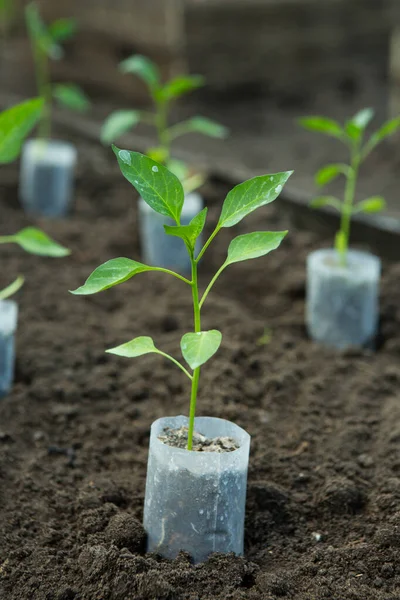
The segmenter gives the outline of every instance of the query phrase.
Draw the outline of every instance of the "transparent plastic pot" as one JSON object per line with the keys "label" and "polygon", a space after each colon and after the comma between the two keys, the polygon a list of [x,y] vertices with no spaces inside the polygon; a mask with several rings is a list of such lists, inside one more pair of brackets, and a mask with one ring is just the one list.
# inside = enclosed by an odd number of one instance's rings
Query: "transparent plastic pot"
{"label": "transparent plastic pot", "polygon": [[12,386],[14,376],[15,354],[15,334],[17,326],[18,312],[18,306],[16,302],[9,300],[0,300],[0,398],[6,395],[10,390]]}
{"label": "transparent plastic pot", "polygon": [[[144,200],[140,197],[139,202],[139,219],[141,250],[143,261],[147,264],[175,270],[181,274],[190,274],[191,268],[188,252],[182,239],[174,236],[167,235],[164,230],[164,225],[177,225],[173,220],[157,213],[148,206]],[[193,192],[186,195],[181,215],[181,224],[186,225],[203,209],[203,200],[199,193]],[[201,248],[201,235],[197,240],[195,252],[198,253]]]}
{"label": "transparent plastic pot", "polygon": [[379,258],[369,253],[353,250],[348,251],[347,266],[339,265],[337,252],[332,249],[321,249],[309,255],[307,261],[307,284],[306,321],[309,335],[312,339],[325,345],[339,349],[343,349],[350,346],[373,346],[378,324],[379,302],[379,286],[381,266]]}
{"label": "transparent plastic pot", "polygon": [[195,430],[209,438],[224,436],[233,437],[241,447],[231,452],[196,452],[169,446],[157,439],[166,427],[176,429],[189,424],[186,416],[160,418],[152,424],[151,430],[144,513],[144,526],[148,536],[148,551],[157,553],[167,558],[174,558],[182,550],[188,552],[196,563],[203,562],[212,552],[243,554],[244,524],[247,476],[250,442],[250,436],[238,426],[226,420],[209,417],[198,417],[195,421]]}
{"label": "transparent plastic pot", "polygon": [[24,143],[21,159],[20,184],[20,200],[26,212],[30,214],[57,217],[65,216],[69,211],[72,200],[74,177],[74,171],[77,159],[77,150],[71,143],[55,140],[33,139]]}

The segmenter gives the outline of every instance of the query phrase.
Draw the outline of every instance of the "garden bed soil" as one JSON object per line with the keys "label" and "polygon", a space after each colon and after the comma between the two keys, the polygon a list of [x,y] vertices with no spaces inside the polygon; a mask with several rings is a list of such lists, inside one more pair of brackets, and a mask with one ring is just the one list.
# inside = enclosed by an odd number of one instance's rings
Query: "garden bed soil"
{"label": "garden bed soil", "polygon": [[[0,598],[6,600],[273,600],[398,600],[400,596],[400,323],[399,290],[400,264],[384,265],[378,352],[351,350],[336,353],[309,342],[304,329],[305,258],[308,252],[333,241],[320,239],[316,234],[291,230],[279,250],[261,259],[228,267],[204,306],[203,327],[223,330],[222,349],[203,370],[197,414],[224,417],[246,429],[252,436],[249,476],[244,557],[214,555],[205,563],[193,567],[185,553],[172,562],[144,553],[144,533],[141,526],[150,424],[162,416],[188,413],[189,387],[181,372],[157,355],[130,360],[104,354],[104,350],[140,335],[153,335],[158,347],[177,356],[180,336],[193,328],[189,293],[184,284],[161,274],[142,274],[119,287],[86,299],[69,295],[97,265],[115,256],[139,257],[135,193],[118,172],[111,151],[82,145],[75,214],[67,220],[35,222],[73,251],[70,257],[60,260],[28,256],[15,247],[3,246],[0,285],[9,282],[18,273],[26,274],[26,284],[19,296],[20,310],[16,380],[12,393],[0,402]],[[232,229],[225,229],[210,247],[203,260],[200,281],[202,288],[224,259],[229,239],[250,230],[281,229],[288,225],[277,203],[258,211]],[[0,192],[0,233],[10,233],[29,223],[16,201],[16,167],[3,168]],[[215,223],[227,186],[214,181],[203,189],[210,209],[209,224]]]}

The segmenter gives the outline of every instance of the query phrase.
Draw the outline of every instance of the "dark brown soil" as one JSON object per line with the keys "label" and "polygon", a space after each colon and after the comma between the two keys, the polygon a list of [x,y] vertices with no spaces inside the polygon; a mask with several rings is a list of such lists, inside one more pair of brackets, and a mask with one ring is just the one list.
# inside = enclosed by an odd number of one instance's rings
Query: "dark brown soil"
{"label": "dark brown soil", "polygon": [[[252,435],[246,522],[245,558],[217,555],[194,568],[185,554],[171,562],[144,553],[144,534],[141,525],[149,431],[152,421],[161,416],[187,413],[189,388],[183,376],[169,363],[154,355],[131,361],[104,354],[104,349],[141,335],[153,335],[159,347],[176,354],[181,334],[192,329],[190,299],[183,284],[160,274],[140,275],[119,287],[89,298],[72,297],[67,291],[80,285],[94,267],[115,256],[138,257],[135,198],[128,183],[119,175],[110,152],[83,146],[75,214],[69,220],[37,223],[74,251],[66,260],[39,259],[12,247],[2,247],[0,285],[20,271],[28,277],[20,301],[16,381],[12,394],[0,402],[0,599],[5,600],[259,600],[400,600],[400,314],[399,293],[400,265],[385,266],[382,285],[381,326],[378,353],[355,350],[339,353],[319,348],[307,339],[303,325],[305,256],[312,249],[332,240],[319,240],[311,233],[291,231],[280,249],[265,258],[229,267],[217,285],[204,310],[204,328],[220,328],[224,336],[221,350],[203,371],[198,414],[224,417],[236,422]],[[277,202],[275,208],[262,209],[234,228],[223,231],[205,256],[200,284],[204,285],[225,257],[227,241],[236,234],[262,228],[281,229],[287,225]],[[16,201],[15,169],[2,169],[0,233],[9,233],[27,224]],[[226,188],[220,183],[205,188],[210,207],[210,222],[216,219]]]}

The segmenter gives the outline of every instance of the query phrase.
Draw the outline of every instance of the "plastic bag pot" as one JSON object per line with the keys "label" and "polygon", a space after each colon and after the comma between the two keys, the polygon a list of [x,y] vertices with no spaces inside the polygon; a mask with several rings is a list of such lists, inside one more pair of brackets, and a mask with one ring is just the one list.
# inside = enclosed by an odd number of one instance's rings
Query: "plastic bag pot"
{"label": "plastic bag pot", "polygon": [[[182,239],[174,236],[167,235],[164,230],[164,225],[177,225],[173,220],[157,213],[150,208],[141,197],[139,200],[139,219],[141,250],[143,261],[147,264],[154,266],[158,266],[176,271],[182,274],[190,274],[191,270],[191,265],[186,247]],[[197,193],[193,192],[186,195],[181,215],[181,224],[186,225],[203,209],[203,198]],[[202,246],[200,235],[196,244],[195,254],[197,254]]]}
{"label": "plastic bag pot", "polygon": [[9,300],[0,300],[0,397],[5,396],[10,390],[12,386],[14,376],[15,354],[15,334],[17,326],[18,312],[18,306],[16,302]]}
{"label": "plastic bag pot", "polygon": [[309,254],[307,261],[307,286],[306,321],[309,335],[314,340],[328,346],[341,349],[351,346],[372,346],[377,329],[379,308],[378,304],[381,264],[379,258],[369,253],[352,250],[348,250],[347,263],[345,267],[339,264],[337,252],[332,249],[323,249]]}
{"label": "plastic bag pot", "polygon": [[250,437],[243,429],[226,420],[209,417],[198,417],[195,421],[195,430],[209,438],[228,436],[235,439],[241,447],[231,452],[206,452],[190,451],[166,445],[158,437],[166,427],[176,429],[189,424],[186,416],[160,418],[152,424],[147,476],[144,515],[144,524],[148,537],[148,551],[155,552],[167,558],[174,558],[182,550],[188,552],[196,563],[204,561],[212,552],[243,554],[243,546],[245,506]]}
{"label": "plastic bag pot", "polygon": [[26,212],[30,214],[57,217],[65,216],[69,211],[73,194],[74,172],[77,159],[77,152],[75,147],[67,142],[55,140],[31,139],[24,144],[21,159],[20,184],[20,200]]}

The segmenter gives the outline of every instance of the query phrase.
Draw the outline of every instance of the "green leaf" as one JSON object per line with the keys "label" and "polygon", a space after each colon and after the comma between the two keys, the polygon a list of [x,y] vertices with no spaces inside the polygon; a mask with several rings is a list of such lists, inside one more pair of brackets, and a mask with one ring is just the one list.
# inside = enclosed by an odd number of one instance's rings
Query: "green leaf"
{"label": "green leaf", "polygon": [[180,124],[176,125],[187,133],[191,133],[190,132],[202,134],[214,138],[225,138],[228,136],[229,132],[228,128],[224,126],[217,122],[205,117],[200,116],[196,116]]}
{"label": "green leaf", "polygon": [[101,131],[101,141],[105,144],[109,144],[113,142],[136,125],[140,120],[140,112],[135,110],[118,110],[109,115],[103,124]]}
{"label": "green leaf", "polygon": [[310,207],[313,208],[320,208],[326,206],[330,206],[336,209],[340,212],[341,210],[342,204],[340,200],[333,196],[321,196],[314,198],[310,203]]}
{"label": "green leaf", "polygon": [[107,353],[109,353],[128,358],[133,358],[152,353],[160,353],[155,346],[152,338],[148,336],[140,336],[126,343],[120,345],[116,347],[106,350]]}
{"label": "green leaf", "polygon": [[367,126],[372,119],[374,115],[374,111],[370,108],[366,108],[358,112],[351,120],[346,123],[345,129],[347,134],[350,138],[354,140],[358,140],[361,136]]}
{"label": "green leaf", "polygon": [[141,78],[150,88],[157,88],[160,83],[160,74],[156,65],[147,57],[138,54],[130,57],[121,62],[119,66],[122,73],[129,73],[134,74]]}
{"label": "green leaf", "polygon": [[2,290],[0,290],[0,300],[4,300],[12,296],[13,295],[23,286],[24,282],[24,277],[22,276],[18,276],[16,280]]}
{"label": "green leaf", "polygon": [[70,38],[76,33],[77,29],[77,25],[75,20],[71,18],[62,18],[55,21],[49,26],[48,31],[53,40],[57,42],[61,42],[66,40]]}
{"label": "green leaf", "polygon": [[53,96],[63,105],[68,108],[81,112],[87,111],[90,107],[90,102],[88,98],[81,88],[75,84],[69,83],[71,84],[56,84],[53,88]]}
{"label": "green leaf", "polygon": [[355,208],[355,212],[376,213],[381,211],[385,209],[386,203],[383,197],[379,196],[375,196],[367,199],[358,203]]}
{"label": "green leaf", "polygon": [[181,348],[182,354],[187,363],[193,370],[199,367],[208,361],[217,351],[221,343],[222,335],[219,331],[215,330],[195,333],[188,333],[183,336],[181,340]]}
{"label": "green leaf", "polygon": [[179,225],[182,208],[184,201],[184,191],[181,183],[178,178],[165,167],[142,154],[126,150],[121,150],[113,145],[113,150],[118,160],[121,171],[124,176],[136,189],[144,200],[155,212],[171,218]]}
{"label": "green leaf", "polygon": [[349,167],[344,164],[329,164],[322,168],[316,173],[315,178],[315,183],[321,187],[329,183],[336,178],[339,174],[347,174]]}
{"label": "green leaf", "polygon": [[193,252],[195,248],[196,240],[203,231],[207,214],[207,208],[205,208],[193,218],[188,225],[174,226],[164,225],[165,232],[169,235],[181,238],[189,249]]}
{"label": "green leaf", "polygon": [[394,134],[400,127],[400,116],[385,123],[379,130],[372,134],[365,148],[364,157],[379,143],[386,138]]}
{"label": "green leaf", "polygon": [[[152,147],[147,149],[146,154],[149,158],[158,163],[160,163],[164,164],[167,159],[168,155],[168,151],[165,147],[159,146],[155,146],[157,147]],[[169,168],[168,164],[166,168]],[[171,168],[170,170],[173,172]]]}
{"label": "green leaf", "polygon": [[52,257],[63,257],[70,254],[70,250],[59,244],[38,228],[32,227],[26,227],[15,234],[11,236],[7,236],[11,242],[15,242],[16,243],[27,252],[36,255]]}
{"label": "green leaf", "polygon": [[98,267],[93,271],[87,279],[84,285],[70,292],[76,295],[88,295],[100,292],[122,283],[128,280],[135,275],[144,272],[154,270],[154,268],[124,257],[109,260]]}
{"label": "green leaf", "polygon": [[365,108],[355,114],[351,121],[355,125],[360,129],[365,129],[373,118],[374,116],[374,110],[371,108]]}
{"label": "green leaf", "polygon": [[55,59],[59,59],[63,54],[62,48],[54,41],[40,15],[39,10],[35,2],[32,2],[25,7],[25,15],[27,27],[29,33],[36,46],[45,54],[51,58]]}
{"label": "green leaf", "polygon": [[41,115],[44,103],[42,98],[31,99],[0,113],[0,163],[8,163],[16,159],[20,152],[21,146],[25,138],[34,127]]}
{"label": "green leaf", "polygon": [[341,125],[337,122],[331,119],[320,116],[311,116],[309,117],[304,117],[299,119],[299,124],[304,128],[310,131],[317,132],[331,136],[344,141],[345,133]]}
{"label": "green leaf", "polygon": [[258,208],[267,204],[273,201],[277,198],[293,171],[289,171],[268,175],[255,177],[238,185],[231,190],[226,197],[223,205],[221,215],[218,223],[218,227],[230,227],[238,223],[246,216]]}
{"label": "green leaf", "polygon": [[228,248],[228,256],[223,266],[227,266],[230,264],[260,257],[265,255],[279,247],[280,244],[289,231],[271,232],[254,232],[238,236],[231,241]]}
{"label": "green leaf", "polygon": [[196,89],[203,86],[205,82],[204,77],[199,75],[191,75],[187,76],[179,76],[171,80],[165,84],[161,90],[161,94],[164,100],[169,101],[179,97]]}

